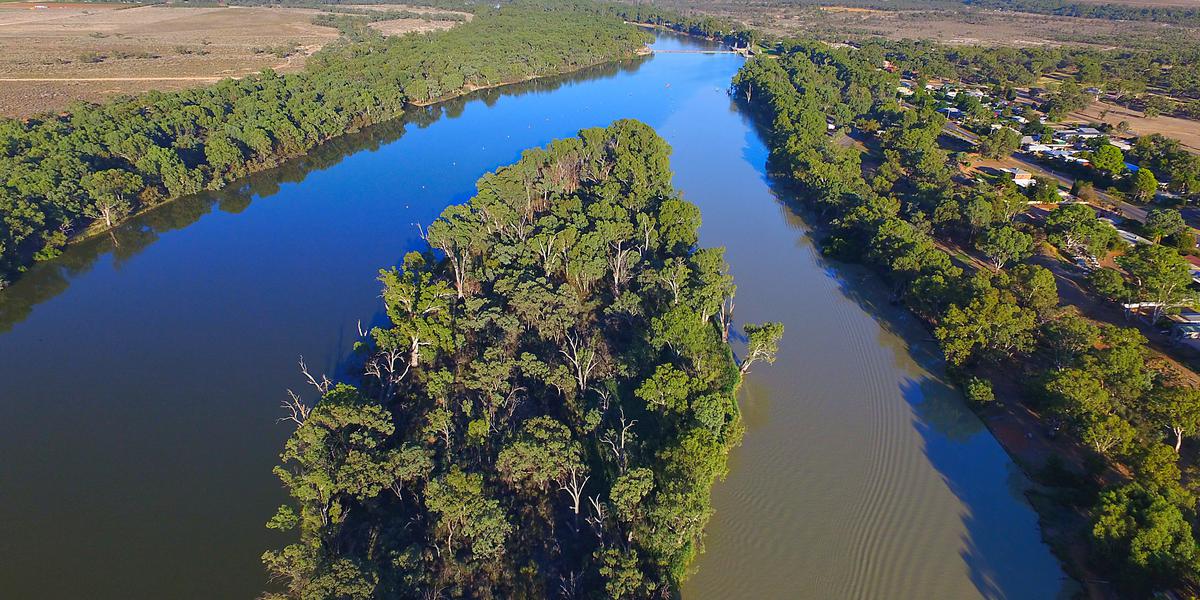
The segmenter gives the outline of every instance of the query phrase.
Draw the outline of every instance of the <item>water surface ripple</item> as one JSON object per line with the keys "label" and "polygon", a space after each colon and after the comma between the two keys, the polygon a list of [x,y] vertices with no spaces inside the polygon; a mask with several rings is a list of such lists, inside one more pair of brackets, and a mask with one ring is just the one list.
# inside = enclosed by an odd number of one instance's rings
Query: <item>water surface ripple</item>
{"label": "water surface ripple", "polygon": [[[274,422],[284,388],[302,389],[295,360],[335,374],[353,345],[357,323],[379,319],[377,272],[418,244],[416,223],[427,223],[449,203],[467,200],[479,175],[516,159],[522,150],[624,117],[644,119],[672,143],[678,187],[703,210],[702,243],[725,246],[738,285],[737,316],[742,321],[782,319],[788,328],[777,364],[755,368],[743,390],[746,441],[732,456],[730,478],[717,486],[707,546],[683,595],[689,599],[762,598],[1050,598],[1060,591],[1062,573],[1039,537],[1033,512],[1010,486],[1015,467],[942,378],[926,334],[888,304],[868,273],[828,263],[814,251],[808,228],[763,176],[767,150],[750,122],[732,104],[724,91],[742,59],[731,55],[671,54],[551,81],[484,93],[337,141],[303,160],[220,193],[182,200],[131,221],[114,234],[74,246],[61,259],[40,265],[0,298],[0,596],[15,598],[254,598],[265,583],[258,555],[286,541],[262,526],[284,497],[270,472],[288,429]],[[697,43],[664,35],[660,47],[693,47]]]}

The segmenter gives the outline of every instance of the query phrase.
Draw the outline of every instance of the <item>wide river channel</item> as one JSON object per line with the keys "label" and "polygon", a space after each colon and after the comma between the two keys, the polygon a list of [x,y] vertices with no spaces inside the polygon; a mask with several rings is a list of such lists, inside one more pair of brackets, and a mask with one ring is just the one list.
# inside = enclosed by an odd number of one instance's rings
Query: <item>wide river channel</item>
{"label": "wide river channel", "polygon": [[[39,265],[0,296],[0,597],[17,599],[253,599],[266,583],[258,556],[288,540],[262,526],[285,496],[271,471],[290,427],[275,422],[288,387],[313,398],[298,374],[297,359],[337,377],[357,335],[355,326],[381,317],[377,272],[420,244],[417,224],[428,224],[446,205],[469,199],[479,175],[516,160],[522,150],[621,118],[643,119],[672,144],[676,186],[703,211],[702,245],[725,246],[737,284],[738,320],[781,320],[787,328],[777,364],[756,366],[743,389],[746,440],[732,455],[729,478],[717,485],[706,547],[684,592],[685,599],[1056,598],[1069,583],[1041,537],[1018,470],[941,374],[936,349],[917,323],[892,306],[869,272],[821,258],[808,226],[765,176],[765,142],[725,91],[743,59],[733,54],[661,54],[557,79],[479,93],[334,142],[303,160],[254,178],[236,189],[181,200],[127,222],[117,233],[74,246],[57,260]],[[661,34],[656,48],[703,49],[697,41]]]}

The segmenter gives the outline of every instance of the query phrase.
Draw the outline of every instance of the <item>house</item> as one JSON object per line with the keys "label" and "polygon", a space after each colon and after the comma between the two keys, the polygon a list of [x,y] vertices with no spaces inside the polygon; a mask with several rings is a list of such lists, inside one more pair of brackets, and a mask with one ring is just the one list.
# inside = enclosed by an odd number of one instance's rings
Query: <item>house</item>
{"label": "house", "polygon": [[1027,187],[1033,184],[1034,180],[1031,173],[1019,168],[1003,168],[1003,172],[1011,174],[1014,183],[1020,187]]}
{"label": "house", "polygon": [[896,89],[897,93],[901,95],[906,97],[914,95],[914,91],[910,88],[906,86],[898,86]]}
{"label": "house", "polygon": [[1132,150],[1132,144],[1129,143],[1122,140],[1111,139],[1107,142],[1110,144],[1125,152]]}
{"label": "house", "polygon": [[960,109],[953,107],[944,107],[936,111],[945,115],[950,119],[956,119],[962,117],[962,112]]}
{"label": "house", "polygon": [[1082,139],[1092,139],[1105,135],[1097,129],[1090,127],[1080,127],[1073,129],[1066,129],[1058,131],[1054,134],[1056,138],[1065,140]]}

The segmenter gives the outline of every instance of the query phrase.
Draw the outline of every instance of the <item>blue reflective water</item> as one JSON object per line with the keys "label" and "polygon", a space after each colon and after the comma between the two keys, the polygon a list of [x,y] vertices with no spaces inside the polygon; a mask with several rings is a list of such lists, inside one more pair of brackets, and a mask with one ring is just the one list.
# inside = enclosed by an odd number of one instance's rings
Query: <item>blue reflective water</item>
{"label": "blue reflective water", "polygon": [[[755,369],[745,389],[746,443],[734,453],[729,480],[718,486],[707,551],[684,595],[689,598],[1051,598],[1060,588],[1061,571],[1038,537],[1034,516],[1016,490],[1013,464],[940,377],[922,332],[879,299],[866,274],[824,262],[812,249],[804,223],[774,195],[763,172],[767,152],[750,122],[737,111],[723,90],[743,59],[732,55],[669,54],[555,80],[482,93],[336,142],[297,164],[252,179],[238,189],[176,202],[132,221],[114,234],[75,246],[59,260],[40,265],[0,297],[0,594],[12,598],[248,598],[264,586],[259,554],[285,540],[261,527],[283,496],[270,471],[289,428],[275,423],[286,387],[305,392],[295,364],[302,355],[312,370],[335,373],[356,338],[357,324],[379,318],[377,270],[396,262],[419,242],[417,224],[427,224],[447,204],[468,199],[480,174],[515,160],[523,149],[621,118],[638,118],[655,127],[673,145],[677,184],[704,211],[703,244],[727,246],[738,289],[739,320],[783,319],[788,333],[777,365]],[[692,48],[698,43],[664,35],[657,47]]]}

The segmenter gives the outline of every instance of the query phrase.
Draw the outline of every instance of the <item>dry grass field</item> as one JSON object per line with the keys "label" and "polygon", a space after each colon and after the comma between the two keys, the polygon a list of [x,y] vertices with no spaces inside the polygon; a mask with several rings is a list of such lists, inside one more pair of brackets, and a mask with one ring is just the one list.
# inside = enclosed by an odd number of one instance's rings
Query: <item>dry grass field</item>
{"label": "dry grass field", "polygon": [[414,32],[426,33],[448,29],[457,24],[452,21],[442,21],[404,18],[373,22],[369,26],[386,36],[399,35]]}
{"label": "dry grass field", "polygon": [[1069,114],[1066,122],[1091,123],[1105,122],[1115,125],[1122,121],[1128,122],[1132,133],[1139,135],[1158,133],[1180,140],[1181,144],[1194,152],[1200,153],[1200,121],[1164,116],[1146,118],[1141,112],[1102,101],[1095,101],[1088,108]]}
{"label": "dry grass field", "polygon": [[[307,57],[340,35],[336,29],[311,23],[318,10],[274,7],[217,7],[207,8],[88,3],[0,1],[0,115],[20,117],[63,109],[75,100],[100,101],[116,95],[140,93],[151,90],[171,90],[211,83],[227,77],[241,77],[270,67],[283,72],[301,70]],[[456,22],[418,19],[399,19],[371,24],[387,36],[449,28]],[[396,4],[369,8],[423,11]]]}
{"label": "dry grass field", "polygon": [[[790,4],[781,0],[658,0],[654,4],[671,7],[689,14],[703,13],[738,22],[778,35],[802,33],[832,40],[878,36],[894,39],[929,39],[956,44],[1020,46],[1078,44],[1105,47],[1122,47],[1132,41],[1150,43],[1162,42],[1171,35],[1186,39],[1200,39],[1200,30],[1159,23],[1076,18],[971,9],[951,10],[880,10],[834,6],[837,0],[830,0],[829,5],[818,7]],[[1121,3],[1137,5],[1198,6],[1198,0],[1125,0]]]}
{"label": "dry grass field", "polygon": [[1196,8],[1200,7],[1200,3],[1195,0],[1074,0],[1082,4],[1112,4],[1130,6],[1141,8],[1165,7],[1180,8]]}

